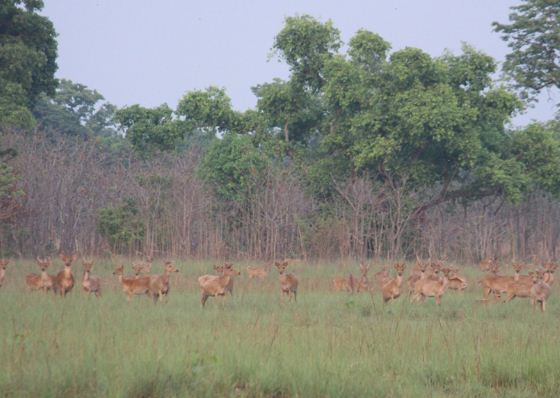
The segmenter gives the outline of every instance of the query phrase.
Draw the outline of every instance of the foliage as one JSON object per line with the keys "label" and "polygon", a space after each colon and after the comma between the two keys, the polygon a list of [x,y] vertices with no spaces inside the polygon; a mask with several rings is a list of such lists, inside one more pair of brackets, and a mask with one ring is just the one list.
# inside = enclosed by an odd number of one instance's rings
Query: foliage
{"label": "foliage", "polygon": [[38,0],[3,0],[0,5],[0,128],[7,128],[30,129],[35,124],[30,111],[40,94],[53,95],[57,82],[54,76],[57,66],[56,62],[57,50],[56,34],[51,21],[47,18],[38,14],[43,6],[43,2]]}
{"label": "foliage", "polygon": [[524,0],[518,5],[510,8],[514,11],[509,16],[510,24],[493,23],[494,30],[501,33],[503,40],[507,42],[511,52],[507,54],[504,69],[515,81],[522,93],[533,96],[545,88],[560,88],[560,5],[559,1],[543,0]]}
{"label": "foliage", "polygon": [[116,110],[115,106],[104,101],[104,97],[95,90],[88,89],[85,85],[62,79],[52,99],[43,94],[39,99],[34,109],[34,114],[42,130],[48,132],[56,131],[73,136],[102,135],[111,135],[115,133],[112,120]]}
{"label": "foliage", "polygon": [[199,171],[201,177],[215,192],[220,199],[227,202],[245,203],[249,193],[259,184],[259,177],[265,170],[267,166],[267,156],[259,148],[255,147],[250,136],[245,135],[227,134],[221,139],[215,139],[202,160]]}
{"label": "foliage", "polygon": [[145,156],[152,154],[156,151],[166,151],[174,149],[181,140],[182,136],[181,131],[178,127],[173,118],[173,111],[166,103],[156,108],[146,108],[139,105],[135,105],[119,109],[115,115],[115,119],[126,136],[130,141],[133,147],[141,154]]}
{"label": "foliage", "polygon": [[120,247],[124,247],[131,248],[141,244],[144,234],[144,228],[141,216],[136,203],[133,199],[125,199],[119,206],[102,208],[98,212],[98,230],[101,235],[107,239],[113,249]]}

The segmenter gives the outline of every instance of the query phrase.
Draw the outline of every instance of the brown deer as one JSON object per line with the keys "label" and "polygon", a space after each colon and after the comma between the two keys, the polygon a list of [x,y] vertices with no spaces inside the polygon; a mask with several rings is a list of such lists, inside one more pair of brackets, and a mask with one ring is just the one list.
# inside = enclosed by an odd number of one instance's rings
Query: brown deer
{"label": "brown deer", "polygon": [[415,265],[412,270],[407,280],[407,284],[409,293],[409,296],[414,293],[415,289],[415,284],[422,278],[426,276],[425,272],[427,268],[427,264],[423,263],[417,255],[417,260]]}
{"label": "brown deer", "polygon": [[504,276],[498,274],[499,270],[499,265],[495,264],[489,269],[490,273],[478,281],[481,286],[482,286],[483,290],[483,301],[487,302],[491,293],[492,293],[497,301],[501,298],[501,293],[506,292],[509,283],[514,280],[515,276]]}
{"label": "brown deer", "polygon": [[50,257],[45,259],[37,257],[37,263],[41,271],[41,274],[36,274],[34,273],[26,275],[26,284],[29,290],[41,290],[46,293],[52,288],[54,283],[55,277],[47,274],[47,268],[52,264]]}
{"label": "brown deer", "polygon": [[389,267],[386,263],[382,269],[382,270],[374,274],[374,278],[375,284],[378,288],[382,289],[382,288],[391,278],[390,279]]}
{"label": "brown deer", "polygon": [[531,301],[534,310],[538,302],[540,306],[541,312],[545,312],[546,302],[550,294],[550,286],[545,281],[546,271],[539,271],[532,273],[532,285],[530,295]]}
{"label": "brown deer", "polygon": [[371,266],[362,262],[359,266],[361,275],[359,279],[351,278],[350,277],[349,281],[352,285],[354,290],[359,293],[360,292],[365,292],[369,291],[370,287],[368,277],[368,273]]}
{"label": "brown deer", "polygon": [[448,279],[449,269],[445,268],[440,271],[442,271],[442,275],[437,280],[429,278],[424,275],[420,280],[416,282],[415,286],[415,290],[414,294],[413,301],[419,301],[424,302],[426,297],[434,297],[437,305],[441,305],[441,298],[444,294],[447,288],[448,284]]}
{"label": "brown deer", "polygon": [[231,265],[229,267],[223,266],[214,266],[214,268],[218,273],[218,275],[203,275],[198,278],[198,282],[201,289],[201,304],[203,308],[206,302],[209,297],[225,296],[226,292],[232,293],[233,287],[233,280],[235,276],[240,274],[239,271],[234,270]]}
{"label": "brown deer", "polygon": [[82,259],[82,263],[84,270],[83,278],[82,282],[82,286],[85,292],[89,294],[95,294],[96,297],[101,297],[101,282],[99,277],[91,275],[91,270],[95,264],[93,260]]}
{"label": "brown deer", "polygon": [[71,267],[72,263],[77,260],[77,254],[67,255],[61,252],[60,257],[64,265],[63,270],[56,274],[53,288],[56,293],[60,293],[61,296],[64,297],[71,291],[74,286],[74,278]]}
{"label": "brown deer", "polygon": [[127,294],[128,300],[130,302],[133,295],[149,294],[150,282],[150,276],[126,277],[124,275],[124,265],[120,264],[122,265],[117,266],[112,275],[117,275],[120,284],[121,284],[123,292]]}
{"label": "brown deer", "polygon": [[481,260],[479,264],[480,270],[484,272],[491,271],[494,267],[498,266],[497,260],[497,256],[492,259],[488,258]]}
{"label": "brown deer", "polygon": [[554,273],[558,266],[557,264],[553,263],[547,263],[543,265],[545,271],[544,276],[544,281],[547,285],[552,286],[554,282]]}
{"label": "brown deer", "polygon": [[297,277],[292,273],[285,273],[286,269],[288,265],[288,261],[284,261],[280,262],[275,262],[274,266],[278,269],[281,291],[281,300],[284,294],[288,296],[288,302],[293,297],[295,303],[297,301],[297,297],[298,281]]}
{"label": "brown deer", "polygon": [[170,274],[173,273],[180,272],[171,261],[166,261],[164,265],[164,270],[163,274],[159,276],[155,276],[150,278],[150,287],[149,285],[150,294],[155,302],[162,300],[164,296],[167,297],[170,290]]}
{"label": "brown deer", "polygon": [[258,278],[256,279],[264,280],[267,276],[268,273],[264,267],[255,267],[247,266],[246,268],[248,276],[251,279]]}
{"label": "brown deer", "polygon": [[350,275],[347,277],[335,277],[332,281],[332,286],[334,291],[342,291],[353,292],[355,283],[354,278],[352,274],[348,274]]}
{"label": "brown deer", "polygon": [[530,272],[528,276],[532,279],[522,278],[515,279],[515,277],[512,277],[505,287],[505,292],[507,293],[507,297],[503,302],[508,302],[515,298],[531,298],[531,291],[533,284],[533,276],[534,272]]}
{"label": "brown deer", "polygon": [[405,264],[401,264],[397,263],[394,267],[396,271],[396,277],[387,281],[382,287],[382,292],[384,303],[386,303],[391,300],[393,300],[399,297],[401,293],[401,286],[404,272],[405,268]]}
{"label": "brown deer", "polygon": [[5,279],[7,265],[9,264],[9,260],[5,259],[0,259],[0,287],[2,286]]}
{"label": "brown deer", "polygon": [[150,274],[153,262],[153,257],[149,256],[146,256],[146,261],[136,262],[138,263],[133,263],[132,267],[134,272],[136,276],[138,276],[142,274]]}
{"label": "brown deer", "polygon": [[449,282],[448,283],[448,289],[464,291],[468,286],[468,282],[466,278],[460,275],[459,274],[457,269],[451,268],[449,269],[448,278]]}

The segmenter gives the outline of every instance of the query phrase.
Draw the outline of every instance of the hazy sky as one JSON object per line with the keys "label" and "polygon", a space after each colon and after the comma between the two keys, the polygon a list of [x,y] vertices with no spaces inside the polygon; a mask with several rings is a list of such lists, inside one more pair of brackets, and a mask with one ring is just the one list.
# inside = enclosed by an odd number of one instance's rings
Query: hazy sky
{"label": "hazy sky", "polygon": [[[512,0],[314,0],[209,0],[199,1],[177,0],[46,0],[43,13],[52,20],[58,33],[59,52],[57,77],[70,79],[97,90],[109,101],[119,106],[138,104],[151,107],[166,103],[173,107],[186,92],[214,85],[225,88],[237,111],[255,107],[256,99],[249,88],[258,84],[271,81],[274,77],[287,78],[288,68],[270,55],[275,35],[282,29],[286,16],[309,14],[323,22],[330,19],[339,30],[345,43],[361,28],[376,32],[391,43],[393,51],[408,46],[417,47],[434,56],[440,56],[445,48],[459,54],[463,41],[503,62],[508,48],[491,26],[492,21],[508,22],[509,7],[520,3]],[[547,120],[553,117],[559,94],[543,94],[538,105],[515,120],[515,124],[523,124],[532,119]]]}

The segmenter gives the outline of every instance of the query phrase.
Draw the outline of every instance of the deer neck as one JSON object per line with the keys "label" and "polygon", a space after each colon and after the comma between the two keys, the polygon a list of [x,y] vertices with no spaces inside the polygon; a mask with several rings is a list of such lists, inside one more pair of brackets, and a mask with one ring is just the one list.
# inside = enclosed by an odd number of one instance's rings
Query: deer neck
{"label": "deer neck", "polygon": [[66,264],[63,271],[65,279],[66,278],[71,278],[72,276],[72,271],[70,266],[66,266]]}
{"label": "deer neck", "polygon": [[403,277],[402,274],[397,274],[397,275],[395,279],[397,286],[398,287],[400,287],[402,282]]}
{"label": "deer neck", "polygon": [[83,280],[84,282],[88,282],[90,278],[90,271],[86,270],[84,273]]}

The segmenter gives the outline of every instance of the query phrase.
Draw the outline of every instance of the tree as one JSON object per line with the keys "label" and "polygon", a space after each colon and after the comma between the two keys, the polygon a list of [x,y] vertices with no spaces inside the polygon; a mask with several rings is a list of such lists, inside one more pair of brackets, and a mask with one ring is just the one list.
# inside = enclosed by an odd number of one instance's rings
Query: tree
{"label": "tree", "polygon": [[316,91],[320,89],[323,83],[322,69],[325,61],[337,51],[341,44],[339,31],[333,27],[332,20],[323,24],[307,14],[299,17],[286,17],[284,27],[276,37],[273,46],[281,58],[285,60],[290,67],[295,83],[303,87]]}
{"label": "tree", "polygon": [[551,0],[524,0],[520,5],[512,7],[513,12],[509,16],[510,24],[493,23],[494,30],[500,33],[512,51],[506,57],[504,69],[514,80],[517,86],[525,94],[531,97],[538,93],[545,88],[560,88],[560,2]]}
{"label": "tree", "polygon": [[101,135],[109,135],[114,134],[113,119],[116,107],[108,102],[104,102],[104,97],[95,90],[91,90],[87,86],[64,79],[62,79],[53,97],[49,98],[45,95],[40,96],[34,109],[33,113],[42,130],[48,132],[58,132],[72,136]]}
{"label": "tree", "polygon": [[155,151],[166,151],[173,150],[182,139],[182,133],[173,117],[173,112],[166,103],[156,108],[146,108],[139,105],[135,105],[116,110],[115,119],[126,136],[136,150],[144,156],[152,155]]}
{"label": "tree", "polygon": [[56,34],[51,21],[47,18],[38,14],[43,6],[42,0],[3,0],[0,5],[0,128],[12,127],[26,129],[33,127],[34,121],[30,111],[41,94],[53,95],[57,84],[54,74],[57,68],[56,60],[57,50]]}

